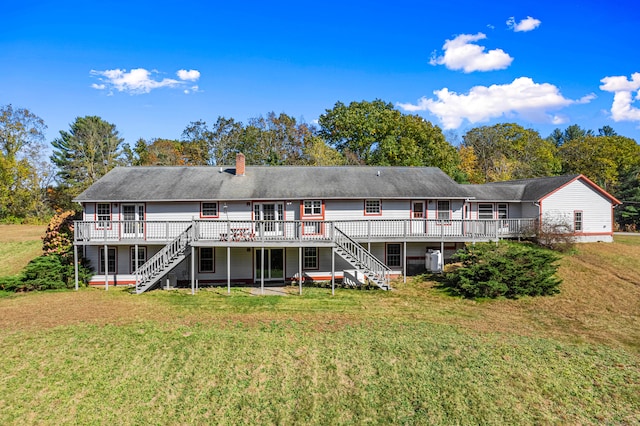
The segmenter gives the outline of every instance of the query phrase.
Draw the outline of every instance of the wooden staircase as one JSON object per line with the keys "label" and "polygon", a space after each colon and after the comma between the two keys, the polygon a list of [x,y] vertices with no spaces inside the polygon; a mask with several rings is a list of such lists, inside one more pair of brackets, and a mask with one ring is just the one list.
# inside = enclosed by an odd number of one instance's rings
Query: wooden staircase
{"label": "wooden staircase", "polygon": [[390,268],[380,261],[361,245],[335,226],[333,238],[336,245],[336,252],[351,265],[365,276],[365,280],[376,285],[383,290],[390,290],[389,278]]}
{"label": "wooden staircase", "polygon": [[154,287],[163,277],[177,266],[186,257],[187,249],[193,238],[193,226],[191,225],[171,242],[165,246],[157,253],[137,269],[136,273],[136,283],[135,290],[136,294],[142,293]]}

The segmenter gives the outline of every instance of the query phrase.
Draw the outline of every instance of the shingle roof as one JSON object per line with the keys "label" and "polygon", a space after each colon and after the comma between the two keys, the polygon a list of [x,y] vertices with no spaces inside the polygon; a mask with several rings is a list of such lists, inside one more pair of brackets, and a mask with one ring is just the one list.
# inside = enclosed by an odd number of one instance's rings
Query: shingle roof
{"label": "shingle roof", "polygon": [[481,199],[500,201],[507,201],[507,198],[498,198],[499,195],[508,194],[507,196],[516,196],[511,200],[530,201],[537,201],[559,188],[580,177],[580,175],[564,175],[529,179],[524,179],[487,183],[483,185],[473,185],[477,188],[476,197],[479,201]]}
{"label": "shingle roof", "polygon": [[558,176],[495,182],[479,185],[468,185],[469,195],[480,201],[537,201],[555,190],[579,177],[581,175],[565,175]]}
{"label": "shingle roof", "polygon": [[235,176],[235,169],[209,166],[195,167],[122,167],[113,169],[75,199],[79,202],[110,201],[177,201],[200,200],[272,200],[317,198],[326,199],[361,198],[467,198],[469,192],[439,169],[432,167],[381,167],[359,166],[355,167],[247,166],[245,176]]}

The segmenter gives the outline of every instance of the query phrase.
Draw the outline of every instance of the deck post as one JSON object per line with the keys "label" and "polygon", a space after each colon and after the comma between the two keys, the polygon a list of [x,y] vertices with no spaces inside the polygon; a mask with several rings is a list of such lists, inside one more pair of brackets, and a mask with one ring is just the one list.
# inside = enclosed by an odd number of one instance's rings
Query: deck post
{"label": "deck post", "polygon": [[191,291],[193,296],[195,293],[195,248],[192,244],[191,249]]}
{"label": "deck post", "polygon": [[302,260],[303,248],[301,245],[299,248],[299,274],[299,294],[302,295],[302,282],[303,278],[302,271]]}
{"label": "deck post", "polygon": [[407,244],[406,239],[403,244],[404,244],[403,251],[403,282],[406,283],[407,269],[407,257],[406,252],[407,248]]}
{"label": "deck post", "polygon": [[138,265],[139,267],[138,260],[138,244],[135,244],[134,249],[134,264],[135,280],[135,284],[137,290],[138,282]]}
{"label": "deck post", "polygon": [[74,268],[75,286],[75,290],[78,291],[78,253],[77,246],[74,242]]}
{"label": "deck post", "polygon": [[231,246],[227,245],[227,286],[228,294],[230,294],[230,247]]}
{"label": "deck post", "polygon": [[104,263],[105,283],[105,291],[107,291],[109,286],[108,285],[108,275],[109,277],[108,270],[109,267],[108,262],[108,247],[105,243],[104,248]]}
{"label": "deck post", "polygon": [[330,248],[332,252],[331,259],[331,280],[332,292],[332,296],[335,295],[335,247]]}
{"label": "deck post", "polygon": [[264,254],[265,250],[264,245],[261,249],[261,295],[264,295]]}

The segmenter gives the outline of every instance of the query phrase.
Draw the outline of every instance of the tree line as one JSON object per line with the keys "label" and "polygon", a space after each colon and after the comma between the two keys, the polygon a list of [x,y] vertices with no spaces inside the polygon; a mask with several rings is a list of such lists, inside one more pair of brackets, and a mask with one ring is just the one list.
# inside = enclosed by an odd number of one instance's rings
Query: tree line
{"label": "tree line", "polygon": [[537,131],[511,122],[472,128],[454,145],[437,126],[417,115],[402,113],[390,103],[378,100],[346,103],[338,102],[319,117],[317,125],[304,122],[284,113],[272,113],[250,119],[245,123],[221,115],[213,123],[201,120],[188,123],[180,139],[140,139],[131,145],[120,137],[116,126],[96,116],[79,117],[52,141],[52,156],[45,158],[44,121],[27,109],[7,105],[0,108],[0,221],[46,220],[53,212],[73,208],[71,200],[115,166],[233,165],[236,152],[244,152],[248,165],[299,165],[322,166],[360,165],[439,167],[456,181],[463,183],[480,183],[566,174],[583,174],[626,203],[615,211],[620,226],[631,228],[640,226],[640,145],[633,139],[618,134],[608,125],[595,131],[575,125],[555,130],[545,138]]}

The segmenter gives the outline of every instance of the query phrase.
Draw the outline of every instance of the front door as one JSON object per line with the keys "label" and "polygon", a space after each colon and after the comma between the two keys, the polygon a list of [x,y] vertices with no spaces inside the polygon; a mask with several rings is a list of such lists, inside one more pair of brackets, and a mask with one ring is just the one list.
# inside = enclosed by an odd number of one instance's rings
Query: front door
{"label": "front door", "polygon": [[262,249],[255,249],[255,273],[256,281],[261,280],[263,269],[264,271],[264,281],[284,281],[284,249],[278,248],[264,248],[264,269],[262,266]]}
{"label": "front door", "polygon": [[142,239],[144,236],[144,204],[123,204],[122,207],[123,231],[123,237],[126,238]]}
{"label": "front door", "polygon": [[262,231],[265,236],[276,236],[283,235],[284,223],[282,222],[284,219],[284,207],[283,203],[256,203],[254,206],[254,220],[261,221],[262,229],[255,230],[258,232]]}

